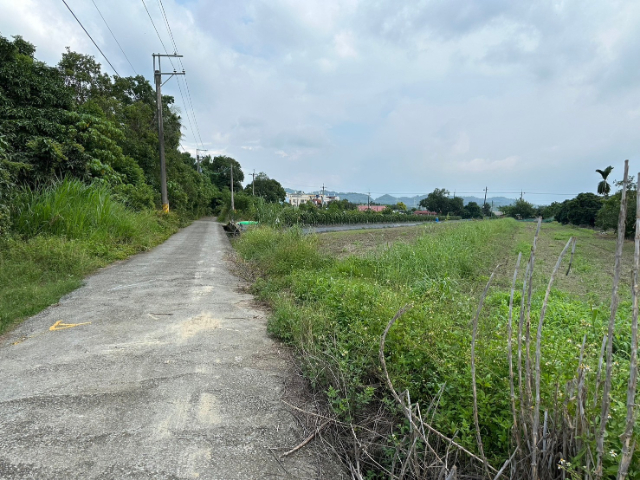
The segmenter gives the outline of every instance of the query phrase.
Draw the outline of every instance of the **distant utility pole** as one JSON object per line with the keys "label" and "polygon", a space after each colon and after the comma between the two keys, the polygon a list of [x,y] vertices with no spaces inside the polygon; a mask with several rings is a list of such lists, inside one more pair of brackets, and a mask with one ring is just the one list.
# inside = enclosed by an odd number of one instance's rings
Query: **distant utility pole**
{"label": "distant utility pole", "polygon": [[196,148],[196,153],[197,169],[199,173],[202,173],[201,163],[199,154],[197,153],[200,152],[207,152],[208,150]]}
{"label": "distant utility pole", "polygon": [[369,211],[370,208],[370,192],[368,192],[368,200],[367,207]]}
{"label": "distant utility pole", "polygon": [[325,186],[323,182],[322,191],[322,205],[324,205],[325,201]]}
{"label": "distant utility pole", "polygon": [[520,200],[522,201],[523,199],[523,191],[521,190]]}
{"label": "distant utility pole", "polygon": [[[170,75],[169,79],[175,75],[185,75],[184,69],[181,73],[174,70],[172,73],[162,73],[161,68],[161,57],[182,57],[182,55],[174,54],[152,54],[153,58],[154,76],[156,88],[159,143],[160,155],[161,179],[161,190],[162,208],[164,213],[169,213],[169,206],[167,190],[166,165],[164,143],[164,134],[162,110],[162,97],[161,93],[162,81],[162,75]],[[157,58],[157,69],[156,66],[156,56]]]}
{"label": "distant utility pole", "polygon": [[488,187],[485,187],[484,192],[485,190],[484,202],[483,207],[487,206],[486,205],[486,201],[487,197]]}
{"label": "distant utility pole", "polygon": [[253,177],[252,184],[252,193],[254,197],[255,195],[255,168],[252,174],[252,179]]}
{"label": "distant utility pole", "polygon": [[234,194],[233,175],[233,165],[234,164],[230,163],[230,167],[231,167],[230,171],[231,173],[230,177],[231,189],[231,206],[232,212],[235,211],[234,200]]}

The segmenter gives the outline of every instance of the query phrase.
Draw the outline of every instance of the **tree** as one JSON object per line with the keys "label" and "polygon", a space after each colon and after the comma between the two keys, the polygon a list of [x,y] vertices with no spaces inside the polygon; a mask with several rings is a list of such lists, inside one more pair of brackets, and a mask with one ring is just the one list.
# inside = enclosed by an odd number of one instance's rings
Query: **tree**
{"label": "tree", "polygon": [[506,215],[513,217],[523,218],[534,218],[536,214],[536,209],[533,204],[530,203],[523,199],[518,199],[513,205],[505,206],[501,207],[501,211]]}
{"label": "tree", "polygon": [[448,196],[449,192],[445,189],[440,189],[436,188],[433,192],[429,193],[428,196],[420,201],[419,205],[423,207],[428,210],[439,213],[443,214],[447,214],[449,211],[449,205],[450,205]]}
{"label": "tree", "polygon": [[611,188],[607,180],[607,178],[613,169],[613,166],[609,166],[603,170],[596,170],[602,177],[602,181],[598,183],[597,190],[598,194],[603,196],[607,198]]}
{"label": "tree", "polygon": [[255,178],[253,182],[249,183],[245,188],[245,192],[248,194],[253,194],[255,189],[255,196],[263,198],[267,203],[279,203],[284,201],[286,196],[286,192],[282,186],[277,180],[269,178],[266,173],[260,172]]}
{"label": "tree", "polygon": [[[595,226],[604,230],[616,230],[618,222],[622,193],[622,188],[613,195],[602,201],[602,208],[597,212],[596,217]],[[629,182],[627,193],[627,215],[625,225],[625,237],[632,238],[635,233],[636,205],[637,185],[633,182]],[[621,187],[623,182],[616,182],[617,186]]]}
{"label": "tree", "polygon": [[244,175],[239,162],[228,156],[223,155],[212,158],[206,156],[201,165],[204,174],[210,178],[211,183],[221,190],[230,189],[231,181],[231,166],[233,166],[233,179],[234,191],[238,191],[242,190],[241,182],[244,181]]}
{"label": "tree", "polygon": [[602,205],[602,198],[592,193],[581,193],[573,199],[566,200],[560,204],[560,206],[555,215],[555,219],[561,223],[566,224],[571,224],[581,226],[595,226],[596,216]]}
{"label": "tree", "polygon": [[462,216],[464,218],[482,218],[483,212],[480,206],[475,202],[469,202],[464,208]]}

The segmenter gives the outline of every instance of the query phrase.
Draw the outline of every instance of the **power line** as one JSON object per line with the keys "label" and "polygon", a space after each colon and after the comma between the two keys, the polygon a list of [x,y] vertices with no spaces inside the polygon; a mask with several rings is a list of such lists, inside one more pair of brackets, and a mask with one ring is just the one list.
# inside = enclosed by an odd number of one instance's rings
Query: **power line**
{"label": "power line", "polygon": [[[200,141],[202,147],[204,146],[202,140],[200,132],[199,126],[193,105],[189,84],[186,76],[184,76],[184,80],[187,92],[187,97],[189,101],[189,105],[195,126],[196,126],[196,132]],[[159,7],[162,15],[164,19],[167,30],[175,51],[177,53],[178,49],[168,19],[162,0],[158,0]],[[177,58],[184,72],[185,69],[181,58]]]}
{"label": "power line", "polygon": [[120,75],[118,72],[94,40],[73,11],[69,6],[65,0],[62,1],[84,31],[91,40],[94,45],[102,55],[114,71],[118,77]]}
{"label": "power line", "polygon": [[126,59],[136,75],[137,75],[137,73],[131,62],[127,56],[118,40],[108,24],[94,0],[91,0],[111,34]]}
{"label": "power line", "polygon": [[[142,2],[154,29],[161,43],[166,54],[168,55],[168,51],[164,42],[157,28],[148,8],[144,0]],[[187,116],[187,120],[192,130],[194,130],[192,125],[191,118],[189,114],[189,105],[186,101],[179,79],[177,80],[180,93],[186,110]],[[170,57],[169,60],[175,72],[176,68]],[[197,144],[198,139],[196,138],[194,133],[192,133]],[[201,147],[203,145],[201,138],[200,140]]]}

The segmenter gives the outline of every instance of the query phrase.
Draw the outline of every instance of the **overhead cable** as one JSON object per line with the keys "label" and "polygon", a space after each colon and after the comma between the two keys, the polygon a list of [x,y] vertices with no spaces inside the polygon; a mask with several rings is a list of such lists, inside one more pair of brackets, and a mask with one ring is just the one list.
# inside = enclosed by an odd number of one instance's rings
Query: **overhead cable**
{"label": "overhead cable", "polygon": [[73,11],[70,7],[65,0],[62,1],[73,16],[84,31],[89,38],[111,67],[118,77],[120,75],[113,65],[91,36]]}
{"label": "overhead cable", "polygon": [[[191,110],[191,116],[193,117],[193,121],[196,127],[196,132],[198,136],[201,146],[204,146],[201,137],[199,126],[193,105],[192,98],[190,92],[190,88],[188,82],[186,74],[183,79],[184,80],[187,92],[187,98],[189,102],[189,107]],[[178,52],[177,44],[176,44],[174,36],[172,32],[166,11],[163,4],[162,0],[158,0],[158,4],[163,18],[164,19],[166,28],[172,43],[174,49],[174,53]],[[185,70],[184,66],[180,57],[178,57],[178,61],[181,66],[183,71]]]}
{"label": "overhead cable", "polygon": [[124,50],[107,22],[94,0],[92,0],[92,2],[111,34],[127,61],[136,75],[137,75],[137,73],[133,65],[127,56]]}
{"label": "overhead cable", "polygon": [[[169,55],[169,53],[163,40],[158,30],[147,6],[145,0],[141,0],[144,6],[149,18],[166,54]],[[185,99],[180,82],[178,81],[178,85],[181,96],[186,110],[187,116],[187,120],[192,130],[194,130],[192,124],[188,109],[189,106]],[[176,68],[172,61],[171,57],[168,57],[171,64],[175,72]],[[199,142],[194,133],[192,133],[195,143]],[[201,146],[203,146],[202,142],[200,141]]]}

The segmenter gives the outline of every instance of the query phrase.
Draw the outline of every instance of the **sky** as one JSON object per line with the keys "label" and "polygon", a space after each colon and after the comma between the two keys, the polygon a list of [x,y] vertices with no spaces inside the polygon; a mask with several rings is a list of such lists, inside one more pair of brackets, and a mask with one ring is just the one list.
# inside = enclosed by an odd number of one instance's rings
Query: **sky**
{"label": "sky", "polygon": [[[195,154],[196,148],[207,149],[209,154],[226,154],[241,162],[245,175],[263,171],[286,187],[308,191],[321,189],[381,194],[422,194],[441,187],[459,195],[480,194],[487,187],[489,196],[521,196],[536,204],[565,200],[580,192],[594,192],[600,177],[594,170],[614,165],[610,180],[621,180],[624,160],[629,159],[632,174],[640,170],[640,5],[636,0],[532,0],[526,2],[499,0],[162,0],[189,86],[174,77],[163,88],[163,93],[174,95],[184,122],[183,147]],[[157,0],[65,0],[122,77],[140,73],[152,81],[152,53],[165,53],[146,11],[146,6],[168,51],[174,51]],[[37,46],[36,58],[54,66],[65,48],[95,56],[109,74],[113,72],[61,0],[0,0],[0,35],[20,35]],[[98,8],[122,47],[122,52],[100,16]],[[195,120],[188,121],[190,94]]]}

